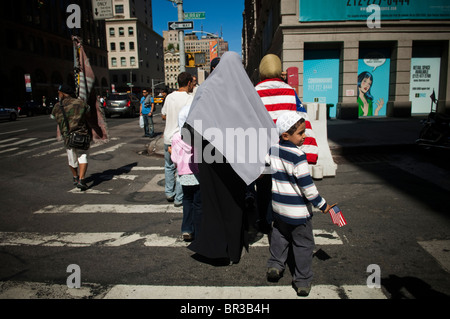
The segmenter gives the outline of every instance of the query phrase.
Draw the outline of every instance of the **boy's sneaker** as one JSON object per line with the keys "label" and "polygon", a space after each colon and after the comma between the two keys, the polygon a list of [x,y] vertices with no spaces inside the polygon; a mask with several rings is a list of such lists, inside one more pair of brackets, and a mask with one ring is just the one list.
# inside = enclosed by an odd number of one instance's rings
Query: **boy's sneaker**
{"label": "boy's sneaker", "polygon": [[296,291],[297,295],[297,296],[304,297],[308,296],[310,292],[311,288],[311,285],[310,285],[306,287],[297,287],[293,282],[293,286]]}
{"label": "boy's sneaker", "polygon": [[267,275],[267,280],[271,282],[278,282],[278,281],[282,276],[282,271],[279,270],[279,269],[272,267],[271,267],[267,269],[266,277]]}
{"label": "boy's sneaker", "polygon": [[76,186],[79,182],[79,176],[75,176],[77,177],[73,177],[73,185]]}
{"label": "boy's sneaker", "polygon": [[88,189],[88,185],[86,184],[85,179],[81,179],[77,184],[77,188],[78,188],[82,191],[84,191]]}

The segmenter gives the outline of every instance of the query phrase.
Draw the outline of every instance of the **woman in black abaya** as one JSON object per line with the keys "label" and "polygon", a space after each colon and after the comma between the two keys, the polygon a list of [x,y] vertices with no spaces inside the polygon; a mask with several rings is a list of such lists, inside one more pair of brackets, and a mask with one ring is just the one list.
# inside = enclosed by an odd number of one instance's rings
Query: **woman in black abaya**
{"label": "woman in black abaya", "polygon": [[[202,219],[200,236],[187,247],[203,257],[227,259],[233,263],[239,262],[244,246],[248,251],[247,219],[244,215],[246,186],[250,184],[260,176],[264,169],[264,158],[271,146],[278,141],[275,125],[245,71],[240,58],[236,52],[226,52],[222,57],[218,65],[208,78],[198,89],[190,109],[186,122],[194,131],[194,145],[199,166],[200,185],[202,200]],[[234,132],[241,130],[248,132],[259,132],[256,142],[243,148],[239,146],[234,135],[228,140],[227,130]],[[249,152],[255,152],[259,155],[257,161],[248,160],[255,154]]]}

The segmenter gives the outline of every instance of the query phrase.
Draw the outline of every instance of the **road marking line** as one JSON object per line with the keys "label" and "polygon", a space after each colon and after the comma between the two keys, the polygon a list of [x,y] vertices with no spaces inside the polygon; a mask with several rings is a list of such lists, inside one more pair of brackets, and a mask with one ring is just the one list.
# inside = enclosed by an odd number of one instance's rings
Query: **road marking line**
{"label": "road marking line", "polygon": [[35,138],[27,138],[29,139],[20,140],[16,142],[7,144],[5,145],[0,145],[0,148],[12,146],[14,146],[26,143],[37,139]]}
{"label": "road marking line", "polygon": [[[104,232],[82,233],[67,232],[55,233],[21,232],[0,232],[0,246],[32,246],[55,247],[86,247],[90,246],[117,247],[129,244],[138,241],[143,240],[143,245],[147,247],[186,247],[190,244],[182,240],[181,236],[177,237],[164,236],[157,234],[147,234],[120,232]],[[314,231],[316,245],[341,245],[342,241],[339,238],[333,241],[329,239],[324,240],[319,235],[325,231]],[[251,244],[250,247],[269,247],[269,242],[266,234],[257,241]]]}
{"label": "road marking line", "polygon": [[[60,148],[53,149],[42,153],[36,154],[30,157],[36,158],[34,157],[39,157],[51,154],[57,152],[63,151],[66,149],[63,147],[58,147]],[[66,155],[67,157],[67,154],[65,153],[62,155],[60,156]]]}
{"label": "road marking line", "polygon": [[147,171],[145,170],[149,171],[164,170],[166,169],[163,167],[158,167],[154,166],[156,167],[135,167],[131,168],[131,171],[135,170],[136,171],[144,171],[142,170]]}
{"label": "road marking line", "polygon": [[[313,285],[309,297],[298,297],[292,287],[284,285],[258,286],[177,286],[149,285],[106,285],[82,282],[80,289],[68,289],[67,285],[36,282],[5,281],[0,283],[0,299],[36,299],[77,298],[84,299],[88,298],[103,299],[179,299],[183,300],[187,298],[194,299],[246,299],[250,300],[269,299],[341,299],[349,288],[359,292],[371,299],[387,299],[386,295],[379,289],[372,289],[362,285],[357,286]],[[216,305],[213,311],[225,313],[224,303],[221,302],[222,306]],[[359,299],[357,295],[351,294],[344,297]],[[261,304],[270,304],[270,300]]]}
{"label": "road marking line", "polygon": [[50,205],[38,211],[34,212],[34,214],[44,214],[67,213],[108,213],[135,214],[162,213],[182,213],[182,207],[176,207],[172,204],[160,204],[162,205],[144,204],[140,205],[132,204],[86,204],[84,205]]}
{"label": "road marking line", "polygon": [[427,251],[431,255],[435,258],[445,271],[450,272],[450,240],[433,240],[431,241],[418,241],[419,245]]}
{"label": "road marking line", "polygon": [[27,129],[23,129],[19,130],[7,132],[1,133],[0,134],[1,135],[13,133],[25,131],[29,130]]}
{"label": "road marking line", "polygon": [[20,148],[11,148],[13,149],[8,149],[1,151],[0,150],[0,154],[3,153],[9,152],[12,151],[19,149]]}
{"label": "road marking line", "polygon": [[0,141],[1,145],[2,143],[6,143],[12,141],[18,140],[18,138],[9,138],[11,139],[1,140]]}
{"label": "road marking line", "polygon": [[55,138],[48,138],[50,139],[42,140],[28,145],[30,146],[34,146],[45,143],[50,141],[54,141],[57,139]]}
{"label": "road marking line", "polygon": [[118,144],[113,146],[102,150],[88,155],[92,156],[98,155],[102,154],[115,151],[127,143],[120,143]]}

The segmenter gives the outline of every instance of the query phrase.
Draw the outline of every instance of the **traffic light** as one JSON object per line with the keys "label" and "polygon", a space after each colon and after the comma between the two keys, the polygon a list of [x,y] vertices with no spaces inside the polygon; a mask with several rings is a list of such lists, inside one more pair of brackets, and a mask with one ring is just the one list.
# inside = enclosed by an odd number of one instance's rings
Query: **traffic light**
{"label": "traffic light", "polygon": [[186,67],[193,67],[202,66],[206,64],[206,56],[204,52],[186,52]]}
{"label": "traffic light", "polygon": [[194,53],[188,52],[186,54],[186,67],[195,67],[195,57]]}

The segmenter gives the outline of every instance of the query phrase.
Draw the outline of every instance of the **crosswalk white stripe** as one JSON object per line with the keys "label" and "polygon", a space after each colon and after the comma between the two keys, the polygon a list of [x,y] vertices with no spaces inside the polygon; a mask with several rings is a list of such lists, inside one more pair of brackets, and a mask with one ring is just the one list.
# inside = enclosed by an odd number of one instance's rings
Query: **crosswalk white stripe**
{"label": "crosswalk white stripe", "polygon": [[3,153],[9,152],[12,151],[19,149],[17,148],[11,148],[13,149],[8,149],[1,151],[0,150],[0,154]]}
{"label": "crosswalk white stripe", "polygon": [[0,145],[0,148],[8,147],[13,146],[19,145],[21,144],[28,143],[28,142],[36,140],[36,138],[30,138],[22,140],[21,140],[11,143],[4,145]]}
{"label": "crosswalk white stripe", "polygon": [[[386,299],[387,297],[381,289],[372,288],[362,285],[344,285],[340,286],[330,285],[313,285],[308,297],[297,297],[296,293],[290,286],[282,285],[260,286],[174,286],[152,285],[107,285],[82,282],[80,289],[68,288],[67,285],[36,282],[3,281],[0,285],[0,299],[49,299],[74,298],[85,299],[89,298],[118,299],[179,299],[183,300],[187,298],[194,299],[220,299],[225,300],[214,305],[214,315],[225,313],[224,305],[227,299],[244,299],[253,300],[276,299],[340,299],[345,297],[351,299]],[[184,306],[198,305],[187,300]],[[260,303],[270,306],[270,301]],[[357,291],[358,295],[352,294],[350,290]],[[182,312],[181,306],[178,311]]]}
{"label": "crosswalk white stripe", "polygon": [[57,139],[55,138],[50,138],[48,139],[42,140],[28,145],[30,146],[34,146],[45,143],[52,141],[54,141]]}
{"label": "crosswalk white stripe", "polygon": [[152,171],[162,170],[166,169],[162,166],[159,167],[155,166],[153,167],[135,167],[131,168],[131,171]]}
{"label": "crosswalk white stripe", "polygon": [[160,213],[182,213],[182,207],[176,207],[172,204],[162,204],[160,205],[152,204],[85,204],[83,205],[50,205],[33,213],[36,214],[44,214],[67,213],[106,213],[137,214]]}
{"label": "crosswalk white stripe", "polygon": [[[52,154],[52,153],[59,152],[64,150],[64,147],[58,147],[60,148],[53,149],[48,151],[33,155],[32,157],[34,158],[36,157],[40,157]],[[64,155],[65,155],[67,156],[68,155],[64,153]]]}
{"label": "crosswalk white stripe", "polygon": [[11,138],[4,140],[0,140],[0,144],[7,143],[8,142],[17,140],[19,138]]}
{"label": "crosswalk white stripe", "polygon": [[[91,246],[118,247],[142,240],[145,247],[186,247],[189,243],[183,241],[181,236],[177,237],[164,236],[157,234],[149,234],[118,232],[94,232],[90,233],[82,232],[78,233],[74,232],[46,233],[29,232],[0,232],[0,246],[31,246],[54,247],[86,247]],[[314,237],[316,245],[341,245],[343,244],[336,232],[328,233],[326,237],[321,236],[326,232],[322,230],[314,230]],[[251,244],[250,247],[269,247],[269,242],[266,234],[257,241]]]}

